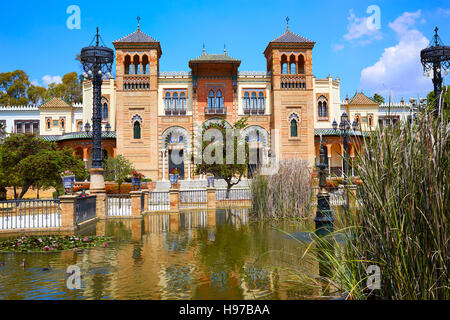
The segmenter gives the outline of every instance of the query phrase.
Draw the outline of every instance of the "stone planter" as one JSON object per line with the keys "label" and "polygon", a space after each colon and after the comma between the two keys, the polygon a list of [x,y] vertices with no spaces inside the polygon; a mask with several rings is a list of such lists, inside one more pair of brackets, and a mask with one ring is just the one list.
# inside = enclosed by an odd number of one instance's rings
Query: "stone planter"
{"label": "stone planter", "polygon": [[169,174],[169,179],[172,185],[176,184],[177,183],[179,178],[179,174]]}
{"label": "stone planter", "polygon": [[133,190],[135,189],[139,189],[141,185],[141,179],[133,177],[132,176],[131,180],[133,188]]}
{"label": "stone planter", "polygon": [[63,187],[66,193],[72,194],[73,192],[74,184],[75,180],[75,176],[73,175],[69,176],[62,176]]}
{"label": "stone planter", "polygon": [[208,182],[207,186],[210,187],[214,187],[214,185],[215,177],[212,175],[208,175],[207,178],[207,184]]}

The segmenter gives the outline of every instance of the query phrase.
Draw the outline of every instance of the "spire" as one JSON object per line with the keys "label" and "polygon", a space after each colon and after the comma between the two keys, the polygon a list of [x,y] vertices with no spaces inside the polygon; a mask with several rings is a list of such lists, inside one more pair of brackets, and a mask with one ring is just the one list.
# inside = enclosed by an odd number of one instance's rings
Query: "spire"
{"label": "spire", "polygon": [[226,45],[224,43],[224,55],[226,55],[227,54],[226,49]]}
{"label": "spire", "polygon": [[96,43],[97,48],[99,45],[99,28],[97,25]]}
{"label": "spire", "polygon": [[205,45],[203,42],[203,55],[206,55],[205,49]]}
{"label": "spire", "polygon": [[137,19],[138,25],[137,30],[140,31],[140,19],[141,19],[138,15]]}
{"label": "spire", "polygon": [[286,17],[287,27],[287,32],[290,32],[289,27],[289,19],[290,21],[289,17]]}

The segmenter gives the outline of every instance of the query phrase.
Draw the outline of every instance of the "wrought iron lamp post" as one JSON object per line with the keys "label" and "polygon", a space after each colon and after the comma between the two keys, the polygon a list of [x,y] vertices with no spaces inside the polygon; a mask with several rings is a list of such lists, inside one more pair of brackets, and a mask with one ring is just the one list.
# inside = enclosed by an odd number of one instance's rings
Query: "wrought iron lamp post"
{"label": "wrought iron lamp post", "polygon": [[[350,122],[349,120],[346,112],[344,112],[341,116],[341,120],[339,124],[339,135],[342,136],[343,140],[344,153],[343,172],[344,179],[343,184],[346,185],[348,176],[347,177],[348,171],[347,173],[348,161],[348,139],[350,127]],[[357,130],[358,128],[358,124],[355,120],[351,125],[353,130]],[[333,129],[337,132],[338,126],[336,120],[334,120],[332,124]]]}
{"label": "wrought iron lamp post", "polygon": [[320,144],[320,148],[319,163],[316,165],[319,170],[319,191],[317,195],[317,207],[315,221],[316,230],[315,232],[317,236],[322,237],[326,236],[328,234],[333,232],[333,223],[334,219],[332,215],[332,211],[330,207],[330,196],[328,191],[326,188],[326,170],[327,166],[326,161],[326,152],[321,139]]}
{"label": "wrought iron lamp post", "polygon": [[95,45],[82,48],[79,58],[85,72],[85,76],[91,80],[93,85],[93,93],[92,142],[92,169],[90,170],[91,178],[91,184],[90,188],[91,192],[104,192],[105,188],[102,165],[102,150],[101,145],[102,139],[101,116],[101,87],[104,75],[111,76],[110,74],[114,60],[114,54],[113,50],[99,44],[100,36],[97,29],[97,33],[94,40],[96,40]]}
{"label": "wrought iron lamp post", "polygon": [[421,62],[423,66],[425,76],[430,76],[430,71],[433,70],[433,80],[435,101],[435,105],[434,116],[437,117],[439,113],[439,104],[442,87],[443,78],[442,77],[442,71],[445,71],[445,75],[449,75],[450,61],[450,46],[444,46],[441,40],[438,35],[438,29],[436,26],[435,30],[435,34],[429,46],[421,51]]}

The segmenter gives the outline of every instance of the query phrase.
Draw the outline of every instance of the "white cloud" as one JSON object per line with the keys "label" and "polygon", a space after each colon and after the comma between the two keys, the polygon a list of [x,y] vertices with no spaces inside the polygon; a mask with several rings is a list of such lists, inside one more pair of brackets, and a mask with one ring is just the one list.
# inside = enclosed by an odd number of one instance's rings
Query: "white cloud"
{"label": "white cloud", "polygon": [[404,13],[399,17],[395,20],[393,22],[389,23],[389,27],[395,31],[399,36],[401,36],[408,32],[410,27],[414,25],[421,14],[421,10],[419,9],[418,11],[414,12],[406,12]]}
{"label": "white cloud", "polygon": [[423,76],[423,69],[420,60],[420,51],[429,45],[429,41],[421,32],[416,29],[410,29],[420,17],[421,13],[420,10],[416,12],[405,12],[393,22],[389,23],[389,27],[399,36],[399,42],[394,46],[386,48],[380,58],[374,65],[364,68],[361,72],[360,84],[361,88],[368,89],[384,94],[388,93],[391,88],[394,95],[409,95],[424,94],[431,90],[432,84],[430,79]]}
{"label": "white cloud", "polygon": [[42,78],[42,82],[43,81],[45,86],[47,86],[52,83],[61,83],[62,81],[62,80],[61,76],[56,76],[46,75]]}
{"label": "white cloud", "polygon": [[443,16],[446,17],[450,16],[450,9],[448,9],[438,8],[437,13],[438,11],[438,14]]}
{"label": "white cloud", "polygon": [[39,84],[38,80],[34,80],[30,82],[32,83],[31,84],[34,86],[39,86]]}
{"label": "white cloud", "polygon": [[355,15],[352,8],[349,12],[349,17],[346,19],[350,22],[347,27],[348,32],[344,35],[344,39],[351,41],[352,40],[362,39],[361,44],[365,44],[369,43],[374,40],[378,40],[382,39],[382,35],[380,29],[374,28],[372,24],[372,20],[369,20],[369,17],[364,17],[360,18]]}
{"label": "white cloud", "polygon": [[343,50],[345,46],[342,44],[336,44],[334,45],[333,46],[333,51],[338,51]]}

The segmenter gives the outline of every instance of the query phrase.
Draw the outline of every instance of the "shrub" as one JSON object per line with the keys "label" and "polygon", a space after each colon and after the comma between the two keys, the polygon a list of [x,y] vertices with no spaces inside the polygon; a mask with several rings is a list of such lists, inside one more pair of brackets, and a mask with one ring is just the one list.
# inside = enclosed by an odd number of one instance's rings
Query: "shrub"
{"label": "shrub", "polygon": [[418,121],[411,124],[403,123],[396,126],[379,129],[373,133],[370,139],[364,141],[355,168],[362,182],[359,192],[361,208],[357,213],[347,210],[339,217],[351,233],[344,251],[336,250],[337,258],[331,257],[335,272],[334,276],[345,290],[357,298],[365,298],[366,268],[370,265],[377,265],[381,270],[381,289],[373,292],[377,297],[393,299],[450,299],[449,266],[450,249],[449,204],[449,162],[448,149],[450,128],[447,111],[437,119],[422,113]]}
{"label": "shrub", "polygon": [[277,174],[266,176],[256,173],[253,178],[251,185],[252,202],[251,215],[256,218],[302,217],[305,217],[308,210],[311,198],[311,191],[312,177],[306,161],[297,159],[281,161]]}

